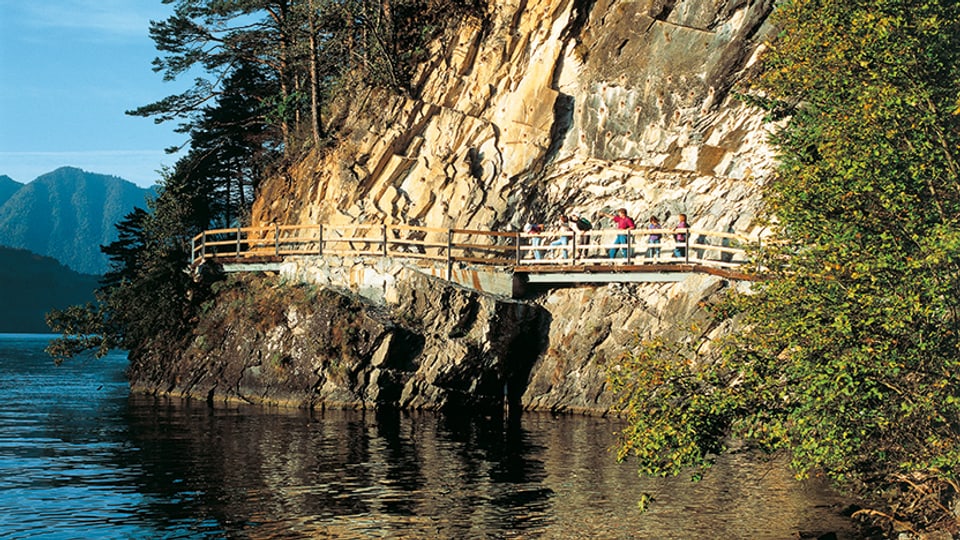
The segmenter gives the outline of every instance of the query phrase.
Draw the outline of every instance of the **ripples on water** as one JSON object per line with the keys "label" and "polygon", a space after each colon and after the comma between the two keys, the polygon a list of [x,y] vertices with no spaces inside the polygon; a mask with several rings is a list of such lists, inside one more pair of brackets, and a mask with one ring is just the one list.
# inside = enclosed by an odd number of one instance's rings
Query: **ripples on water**
{"label": "ripples on water", "polygon": [[[763,463],[750,454],[728,456],[699,484],[681,478],[638,480],[633,464],[617,464],[610,451],[618,424],[604,419],[526,414],[517,422],[426,414],[280,411],[249,407],[211,409],[202,404],[129,396],[123,373],[126,357],[118,352],[100,360],[77,360],[56,368],[42,350],[49,336],[0,336],[0,538],[791,538],[833,531],[850,538],[850,523],[837,515],[841,500],[819,486],[795,483],[782,463]],[[635,503],[645,491],[657,499],[649,512],[638,513]]]}

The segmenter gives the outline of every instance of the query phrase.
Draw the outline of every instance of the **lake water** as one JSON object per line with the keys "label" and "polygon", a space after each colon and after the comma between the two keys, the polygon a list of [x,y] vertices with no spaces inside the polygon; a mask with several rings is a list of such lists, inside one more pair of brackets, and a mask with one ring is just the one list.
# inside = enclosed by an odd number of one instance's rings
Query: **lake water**
{"label": "lake water", "polygon": [[[840,538],[853,538],[853,525],[839,514],[844,502],[822,486],[796,483],[782,462],[768,463],[747,452],[728,456],[699,484],[685,478],[639,479],[632,463],[617,464],[612,453],[616,420],[526,413],[515,421],[415,413],[311,412],[242,407],[210,409],[203,404],[130,396],[124,376],[125,354],[117,353],[100,360],[75,360],[57,368],[42,350],[51,336],[0,335],[0,538],[258,538],[668,538],[813,538],[832,531]],[[646,492],[657,500],[646,513],[638,512],[636,502]]]}

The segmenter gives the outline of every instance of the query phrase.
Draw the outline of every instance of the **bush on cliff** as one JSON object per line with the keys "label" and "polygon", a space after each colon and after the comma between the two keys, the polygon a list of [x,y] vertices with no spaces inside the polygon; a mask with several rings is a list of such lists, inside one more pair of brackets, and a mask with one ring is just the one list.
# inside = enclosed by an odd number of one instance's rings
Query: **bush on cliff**
{"label": "bush on cliff", "polygon": [[763,58],[762,71],[750,90],[754,100],[790,117],[774,137],[782,161],[777,178],[766,187],[765,201],[778,241],[758,254],[767,274],[749,295],[733,296],[716,310],[718,318],[737,316],[742,332],[708,348],[714,355],[708,358],[698,337],[686,343],[646,342],[610,373],[632,425],[623,432],[621,457],[634,456],[645,474],[676,474],[690,466],[701,472],[731,434],[762,450],[789,452],[798,477],[823,473],[849,492],[873,500],[874,508],[859,515],[879,517],[893,530],[957,530],[954,511],[960,468],[960,226],[960,117],[957,105],[960,73],[960,4],[951,0],[789,0],[779,5],[773,19],[782,31]]}
{"label": "bush on cliff", "polygon": [[149,203],[150,211],[135,209],[118,224],[118,240],[101,248],[110,257],[111,269],[104,277],[96,294],[97,302],[51,311],[46,317],[48,326],[63,336],[52,341],[47,350],[57,363],[88,350],[94,350],[99,357],[115,347],[131,351],[131,360],[137,360],[140,352],[152,348],[164,351],[175,351],[191,333],[198,307],[210,294],[209,283],[193,279],[188,268],[192,236],[209,224],[210,194],[188,181],[179,169],[167,176],[157,198]]}

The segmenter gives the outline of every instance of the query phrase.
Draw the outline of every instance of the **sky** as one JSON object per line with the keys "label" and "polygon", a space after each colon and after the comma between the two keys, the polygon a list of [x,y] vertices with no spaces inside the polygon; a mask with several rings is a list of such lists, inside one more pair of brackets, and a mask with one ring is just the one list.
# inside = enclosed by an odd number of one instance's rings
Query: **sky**
{"label": "sky", "polygon": [[165,148],[182,145],[188,138],[174,132],[175,123],[155,124],[152,118],[128,116],[124,112],[183,91],[192,81],[163,82],[161,74],[153,72],[151,62],[158,54],[148,33],[149,21],[166,19],[174,8],[158,0],[0,0],[0,173],[25,184],[62,166],[74,166],[90,172],[117,176],[148,188],[160,179],[159,169],[174,164],[178,156],[164,153]]}

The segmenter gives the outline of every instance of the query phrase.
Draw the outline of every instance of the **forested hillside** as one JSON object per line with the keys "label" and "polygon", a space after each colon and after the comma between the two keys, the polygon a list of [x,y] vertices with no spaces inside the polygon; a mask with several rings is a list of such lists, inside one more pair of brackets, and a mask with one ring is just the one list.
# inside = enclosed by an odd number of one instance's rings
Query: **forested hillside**
{"label": "forested hillside", "polygon": [[[153,192],[117,177],[92,173],[69,167],[63,167],[40,177],[21,187],[0,205],[0,245],[24,249],[54,258],[76,271],[91,274],[104,274],[108,268],[108,259],[99,249],[100,245],[108,244],[117,238],[116,224],[135,207],[146,207],[146,197]],[[2,201],[4,183],[0,181],[0,201]]]}
{"label": "forested hillside", "polygon": [[76,273],[50,257],[41,256],[25,250],[0,247],[0,317],[0,333],[45,333],[50,332],[44,321],[45,314],[52,309],[94,301],[93,291],[98,287],[98,276]]}

